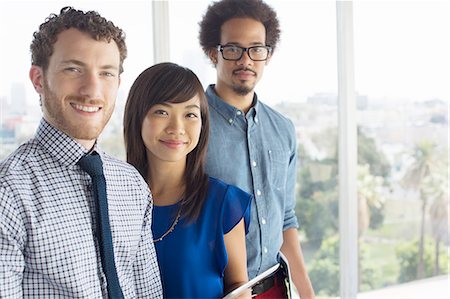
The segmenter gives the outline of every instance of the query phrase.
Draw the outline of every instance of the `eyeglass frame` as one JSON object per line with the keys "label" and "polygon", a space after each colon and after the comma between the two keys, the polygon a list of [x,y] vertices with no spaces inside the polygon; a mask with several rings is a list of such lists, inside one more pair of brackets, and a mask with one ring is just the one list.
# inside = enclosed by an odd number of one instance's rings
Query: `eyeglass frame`
{"label": "eyeglass frame", "polygon": [[[222,56],[223,59],[229,61],[238,61],[241,59],[245,52],[247,52],[248,57],[253,61],[266,61],[269,57],[272,52],[272,47],[268,45],[259,45],[247,47],[243,47],[236,45],[222,45],[220,44],[216,46],[217,51],[221,52]],[[233,59],[228,59],[224,57],[223,51],[224,47],[233,47],[238,48],[242,50],[241,54],[239,58]],[[267,49],[267,55],[265,59],[256,59],[256,60],[251,57],[249,53],[251,53],[248,51],[254,48],[263,48]]]}

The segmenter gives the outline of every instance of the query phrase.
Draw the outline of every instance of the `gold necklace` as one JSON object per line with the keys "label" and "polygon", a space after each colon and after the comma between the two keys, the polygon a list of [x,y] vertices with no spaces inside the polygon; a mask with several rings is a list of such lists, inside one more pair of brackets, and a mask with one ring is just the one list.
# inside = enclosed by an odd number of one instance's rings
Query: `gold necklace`
{"label": "gold necklace", "polygon": [[157,239],[153,239],[152,242],[153,243],[155,243],[163,240],[163,238],[164,238],[173,231],[179,220],[181,215],[182,205],[181,203],[176,217],[174,221],[170,227],[161,237]]}

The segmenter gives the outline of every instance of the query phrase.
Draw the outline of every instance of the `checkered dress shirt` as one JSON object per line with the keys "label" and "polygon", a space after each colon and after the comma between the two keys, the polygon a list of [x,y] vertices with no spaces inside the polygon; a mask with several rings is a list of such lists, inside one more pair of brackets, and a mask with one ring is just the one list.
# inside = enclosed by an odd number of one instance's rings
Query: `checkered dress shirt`
{"label": "checkered dress shirt", "polygon": [[[91,179],[76,163],[87,152],[82,146],[69,137],[42,120],[34,138],[21,146],[11,155],[0,163],[0,298],[107,298],[106,279],[102,270],[98,243],[96,235],[95,208]],[[125,298],[162,298],[162,290],[155,250],[152,243],[151,226],[152,204],[151,196],[144,181],[134,168],[103,153],[97,148],[103,162],[107,186],[109,213],[117,272],[121,287]]]}

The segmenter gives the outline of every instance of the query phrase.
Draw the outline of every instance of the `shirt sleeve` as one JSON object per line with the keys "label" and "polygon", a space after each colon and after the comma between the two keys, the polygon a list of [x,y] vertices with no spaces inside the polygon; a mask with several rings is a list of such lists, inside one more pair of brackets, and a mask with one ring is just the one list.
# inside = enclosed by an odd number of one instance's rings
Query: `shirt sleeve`
{"label": "shirt sleeve", "polygon": [[248,233],[248,229],[250,221],[250,208],[252,199],[251,195],[236,187],[230,185],[226,191],[224,200],[223,205],[223,214],[222,219],[223,233],[224,235],[231,231],[240,221],[244,217],[245,228],[245,232]]}
{"label": "shirt sleeve", "polygon": [[23,223],[19,214],[11,191],[0,185],[0,287],[0,298],[22,298],[22,285],[24,266],[24,257],[22,252],[26,234]]}
{"label": "shirt sleeve", "polygon": [[153,203],[150,195],[148,195],[148,205],[145,213],[141,239],[134,268],[136,287],[137,298],[162,298],[162,288],[159,269],[156,252],[154,247],[151,228]]}
{"label": "shirt sleeve", "polygon": [[290,228],[297,228],[299,227],[297,218],[295,214],[295,210],[296,198],[295,194],[296,178],[296,172],[297,151],[295,133],[295,129],[291,121],[289,121],[289,125],[291,144],[291,153],[287,173],[285,200],[285,211],[284,218],[283,231],[284,231]]}

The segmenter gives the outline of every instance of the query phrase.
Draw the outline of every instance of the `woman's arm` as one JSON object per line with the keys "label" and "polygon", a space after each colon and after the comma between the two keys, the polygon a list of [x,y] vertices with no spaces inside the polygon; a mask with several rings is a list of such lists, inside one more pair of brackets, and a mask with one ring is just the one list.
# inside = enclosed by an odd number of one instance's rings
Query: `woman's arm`
{"label": "woman's arm", "polygon": [[[247,266],[247,258],[245,242],[245,232],[244,221],[242,218],[240,221],[231,231],[224,235],[224,239],[228,257],[228,261],[224,275],[224,295],[247,282],[248,281]],[[248,293],[238,298],[251,298],[251,293],[249,289]]]}

